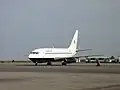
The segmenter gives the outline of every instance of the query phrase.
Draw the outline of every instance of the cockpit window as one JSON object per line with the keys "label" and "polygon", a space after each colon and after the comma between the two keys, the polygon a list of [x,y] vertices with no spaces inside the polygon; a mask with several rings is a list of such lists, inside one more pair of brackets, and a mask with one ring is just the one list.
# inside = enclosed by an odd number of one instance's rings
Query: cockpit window
{"label": "cockpit window", "polygon": [[38,52],[35,53],[38,54]]}
{"label": "cockpit window", "polygon": [[38,54],[38,52],[31,52],[31,54]]}

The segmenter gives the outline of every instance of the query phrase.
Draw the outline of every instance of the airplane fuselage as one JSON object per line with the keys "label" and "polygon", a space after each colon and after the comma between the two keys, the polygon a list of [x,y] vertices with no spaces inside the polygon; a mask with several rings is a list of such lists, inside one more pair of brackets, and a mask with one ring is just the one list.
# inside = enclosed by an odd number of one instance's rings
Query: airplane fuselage
{"label": "airplane fuselage", "polygon": [[29,56],[29,59],[32,60],[37,60],[38,58],[39,62],[43,62],[41,61],[45,62],[45,60],[49,59],[53,60],[53,59],[57,61],[59,59],[71,57],[72,57],[77,53],[73,53],[71,50],[64,48],[44,48],[40,49],[37,49],[31,52]]}

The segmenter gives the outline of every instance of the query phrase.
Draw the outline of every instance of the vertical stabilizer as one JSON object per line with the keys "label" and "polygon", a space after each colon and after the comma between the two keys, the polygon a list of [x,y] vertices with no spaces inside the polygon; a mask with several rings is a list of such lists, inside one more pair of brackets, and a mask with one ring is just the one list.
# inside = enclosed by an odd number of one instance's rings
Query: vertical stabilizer
{"label": "vertical stabilizer", "polygon": [[78,36],[78,30],[76,30],[76,31],[70,45],[68,49],[70,49],[73,53],[76,52],[77,48]]}

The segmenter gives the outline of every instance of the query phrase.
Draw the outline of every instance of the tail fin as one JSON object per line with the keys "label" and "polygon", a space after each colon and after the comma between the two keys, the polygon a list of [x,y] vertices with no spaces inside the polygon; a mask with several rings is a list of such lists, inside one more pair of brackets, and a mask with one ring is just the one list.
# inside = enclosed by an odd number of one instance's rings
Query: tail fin
{"label": "tail fin", "polygon": [[68,49],[69,49],[73,52],[76,52],[77,48],[78,36],[78,30],[76,30],[76,31],[70,45]]}

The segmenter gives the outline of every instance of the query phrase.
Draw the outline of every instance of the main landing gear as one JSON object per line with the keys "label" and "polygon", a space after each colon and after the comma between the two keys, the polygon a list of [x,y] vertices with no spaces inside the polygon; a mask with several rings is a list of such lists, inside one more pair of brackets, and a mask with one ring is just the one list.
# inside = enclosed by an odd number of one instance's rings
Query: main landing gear
{"label": "main landing gear", "polygon": [[66,58],[63,62],[62,60],[62,65],[67,65],[67,63]]}
{"label": "main landing gear", "polygon": [[48,60],[47,65],[52,65],[51,61],[49,61]]}

